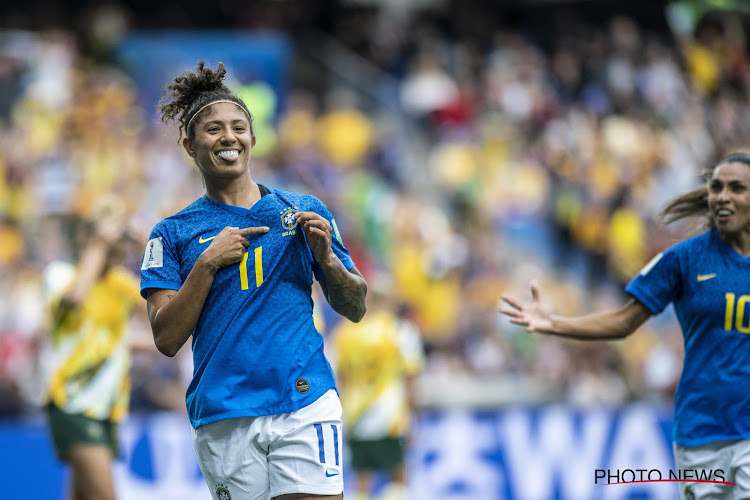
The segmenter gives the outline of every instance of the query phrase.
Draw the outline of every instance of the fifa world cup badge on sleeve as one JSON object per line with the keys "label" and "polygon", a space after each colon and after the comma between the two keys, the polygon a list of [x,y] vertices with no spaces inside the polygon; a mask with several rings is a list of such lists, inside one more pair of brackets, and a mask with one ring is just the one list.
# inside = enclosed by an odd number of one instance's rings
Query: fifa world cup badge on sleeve
{"label": "fifa world cup badge on sleeve", "polygon": [[155,267],[163,267],[163,249],[162,238],[158,237],[150,240],[147,244],[143,259],[141,270],[146,270]]}

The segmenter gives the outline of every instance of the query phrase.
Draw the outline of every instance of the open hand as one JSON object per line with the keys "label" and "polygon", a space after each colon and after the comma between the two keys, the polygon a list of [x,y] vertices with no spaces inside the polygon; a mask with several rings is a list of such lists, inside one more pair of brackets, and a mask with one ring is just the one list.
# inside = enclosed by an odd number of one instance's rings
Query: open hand
{"label": "open hand", "polygon": [[511,323],[523,326],[530,332],[550,332],[552,328],[552,323],[550,315],[542,309],[539,294],[538,284],[532,281],[531,286],[532,301],[527,304],[522,304],[517,300],[504,295],[500,297],[503,302],[499,310],[502,314],[509,316]]}

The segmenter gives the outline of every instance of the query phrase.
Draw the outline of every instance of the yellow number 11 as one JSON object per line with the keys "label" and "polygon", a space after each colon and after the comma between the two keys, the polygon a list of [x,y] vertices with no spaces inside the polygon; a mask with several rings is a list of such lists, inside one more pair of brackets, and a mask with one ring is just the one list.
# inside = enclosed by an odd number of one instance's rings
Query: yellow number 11
{"label": "yellow number 11", "polygon": [[[261,246],[254,249],[255,274],[256,288],[261,286],[264,279],[263,274],[262,251],[262,246]],[[239,266],[241,285],[241,290],[246,290],[249,288],[248,281],[247,263],[249,252],[245,252]]]}

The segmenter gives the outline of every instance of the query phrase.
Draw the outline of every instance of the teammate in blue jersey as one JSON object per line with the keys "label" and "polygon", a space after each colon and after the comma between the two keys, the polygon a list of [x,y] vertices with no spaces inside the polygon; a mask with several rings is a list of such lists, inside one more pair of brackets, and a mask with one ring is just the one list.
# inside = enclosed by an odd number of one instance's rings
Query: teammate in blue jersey
{"label": "teammate in blue jersey", "polygon": [[619,309],[575,317],[550,316],[541,306],[537,284],[531,285],[532,301],[527,305],[504,295],[501,312],[509,316],[512,323],[524,326],[530,331],[586,340],[623,338],[633,332],[651,316],[659,313],[672,303],[683,332],[685,351],[683,372],[675,395],[674,430],[675,463],[678,469],[723,470],[725,482],[734,482],[737,486],[701,482],[681,483],[680,494],[683,499],[750,499],[750,390],[750,307],[746,307],[750,301],[750,154],[735,153],[720,160],[708,177],[707,187],[696,190],[673,200],[662,213],[668,222],[694,215],[707,216],[707,230],[699,235],[677,244],[653,258],[627,286],[625,291],[633,297]]}
{"label": "teammate in blue jersey", "polygon": [[200,63],[196,73],[183,73],[170,84],[166,102],[160,106],[165,124],[179,120],[185,150],[194,160],[205,182],[206,195],[176,214],[159,222],[152,232],[142,261],[141,291],[147,302],[156,347],[167,356],[174,356],[191,335],[195,368],[186,399],[197,458],[214,499],[342,499],[343,495],[341,444],[342,412],[331,368],[323,353],[323,339],[313,325],[312,283],[315,276],[333,310],[357,323],[365,313],[366,283],[346,250],[329,209],[314,196],[282,191],[255,183],[248,168],[255,139],[249,109],[222,81],[226,72],[222,63],[214,71]]}

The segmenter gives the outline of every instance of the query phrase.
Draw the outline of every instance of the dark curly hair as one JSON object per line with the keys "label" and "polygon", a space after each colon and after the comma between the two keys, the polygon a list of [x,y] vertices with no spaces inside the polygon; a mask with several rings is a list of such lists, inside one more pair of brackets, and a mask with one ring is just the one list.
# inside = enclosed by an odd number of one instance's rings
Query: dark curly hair
{"label": "dark curly hair", "polygon": [[204,61],[199,61],[196,73],[186,72],[176,77],[174,81],[167,86],[168,93],[164,96],[157,108],[162,114],[161,120],[168,125],[176,121],[180,122],[180,140],[183,134],[192,140],[194,136],[195,121],[191,122],[196,112],[208,104],[220,100],[228,100],[237,104],[247,112],[252,133],[252,116],[244,102],[231,91],[222,81],[227,73],[223,63],[219,63],[216,70],[205,67]]}
{"label": "dark curly hair", "polygon": [[[685,218],[693,216],[703,216],[706,218],[705,229],[716,229],[716,223],[710,215],[708,207],[708,189],[703,187],[684,194],[672,200],[663,210],[660,215],[662,219],[665,223],[670,223]],[[746,164],[750,168],[750,154],[742,152],[738,152],[729,155],[720,159],[711,169],[704,172],[704,178],[709,181],[715,169],[724,164],[737,162]]]}

